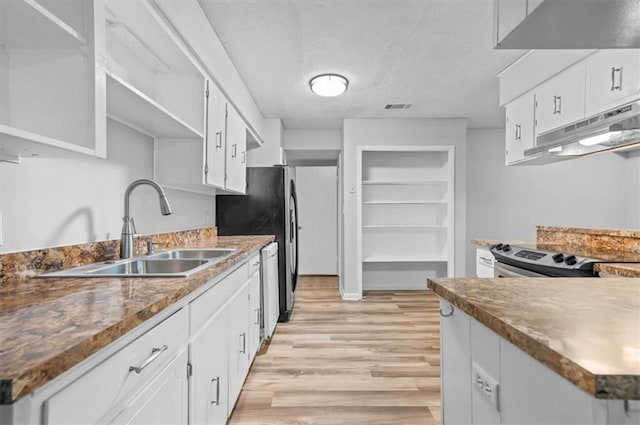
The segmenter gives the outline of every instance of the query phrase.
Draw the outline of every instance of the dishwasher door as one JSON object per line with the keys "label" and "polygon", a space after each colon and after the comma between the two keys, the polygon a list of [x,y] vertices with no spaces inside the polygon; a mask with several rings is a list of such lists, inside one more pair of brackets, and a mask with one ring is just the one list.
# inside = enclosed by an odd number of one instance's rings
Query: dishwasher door
{"label": "dishwasher door", "polygon": [[279,301],[279,282],[278,259],[278,242],[273,242],[261,250],[262,259],[262,290],[263,298],[262,303],[263,313],[264,339],[270,338],[273,334],[280,314]]}

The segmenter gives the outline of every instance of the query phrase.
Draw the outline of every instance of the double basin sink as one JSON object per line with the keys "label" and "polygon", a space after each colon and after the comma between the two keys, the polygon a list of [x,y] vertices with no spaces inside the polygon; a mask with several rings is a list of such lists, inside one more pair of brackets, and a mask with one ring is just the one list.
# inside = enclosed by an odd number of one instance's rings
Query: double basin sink
{"label": "double basin sink", "polygon": [[102,262],[73,268],[41,275],[41,277],[83,277],[87,278],[94,277],[186,277],[208,266],[221,261],[235,253],[238,249],[176,249],[123,260]]}

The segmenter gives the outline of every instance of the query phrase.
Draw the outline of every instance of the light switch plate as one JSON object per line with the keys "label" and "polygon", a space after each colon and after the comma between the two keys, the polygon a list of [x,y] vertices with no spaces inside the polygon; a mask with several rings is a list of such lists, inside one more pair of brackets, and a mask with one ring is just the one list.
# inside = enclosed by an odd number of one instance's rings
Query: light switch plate
{"label": "light switch plate", "polygon": [[496,410],[499,411],[499,383],[477,364],[475,361],[472,365],[472,386],[495,407]]}

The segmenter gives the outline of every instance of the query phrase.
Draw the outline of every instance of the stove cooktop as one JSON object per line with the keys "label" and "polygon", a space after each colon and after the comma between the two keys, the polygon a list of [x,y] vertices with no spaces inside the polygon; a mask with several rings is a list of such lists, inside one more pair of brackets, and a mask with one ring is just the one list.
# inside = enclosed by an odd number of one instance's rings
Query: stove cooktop
{"label": "stove cooktop", "polygon": [[568,253],[564,253],[553,248],[560,248],[550,245],[545,245],[543,250],[540,245],[522,245],[514,246],[500,243],[491,247],[491,251],[497,261],[520,268],[536,272],[550,276],[577,277],[588,277],[595,276],[594,265],[601,262],[612,262],[610,261]]}

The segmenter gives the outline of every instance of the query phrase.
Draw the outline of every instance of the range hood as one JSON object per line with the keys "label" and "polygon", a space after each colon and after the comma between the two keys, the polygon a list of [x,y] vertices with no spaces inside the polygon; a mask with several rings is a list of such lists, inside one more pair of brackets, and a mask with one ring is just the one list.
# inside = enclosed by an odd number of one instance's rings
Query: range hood
{"label": "range hood", "polygon": [[619,48],[640,48],[640,0],[544,0],[531,11],[528,16],[495,46],[499,49],[596,49]]}
{"label": "range hood", "polygon": [[568,159],[604,151],[622,151],[634,149],[640,149],[640,101],[636,101],[595,116],[576,122],[564,127],[540,134],[536,139],[536,147],[525,150],[524,154],[528,162],[548,163],[557,160]]}

